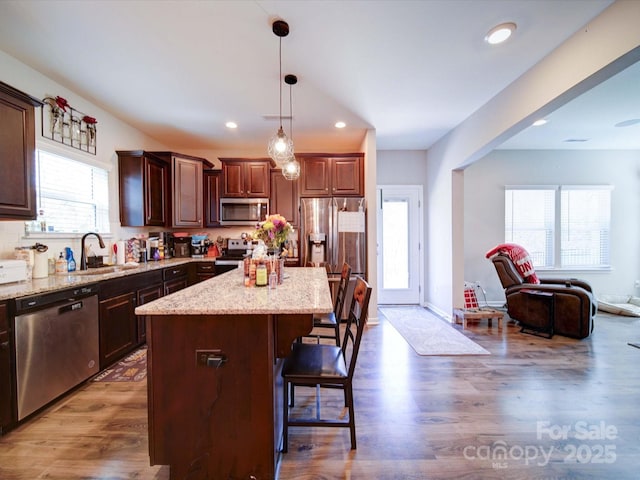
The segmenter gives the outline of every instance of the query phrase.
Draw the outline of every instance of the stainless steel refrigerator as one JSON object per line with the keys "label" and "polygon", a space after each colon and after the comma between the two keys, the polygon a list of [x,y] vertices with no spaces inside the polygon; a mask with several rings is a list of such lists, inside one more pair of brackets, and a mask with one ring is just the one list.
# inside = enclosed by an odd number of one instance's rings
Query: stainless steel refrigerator
{"label": "stainless steel refrigerator", "polygon": [[[343,263],[347,262],[352,268],[352,277],[359,276],[366,278],[366,200],[361,197],[335,197],[331,198],[301,198],[301,222],[300,237],[302,266],[328,266],[331,281],[339,278]],[[352,289],[348,289],[346,299],[350,298]]]}

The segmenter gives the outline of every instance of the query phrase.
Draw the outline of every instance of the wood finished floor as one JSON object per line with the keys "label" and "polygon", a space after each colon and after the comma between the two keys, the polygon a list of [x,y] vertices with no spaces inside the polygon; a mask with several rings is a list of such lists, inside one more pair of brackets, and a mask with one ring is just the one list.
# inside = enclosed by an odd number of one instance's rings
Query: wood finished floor
{"label": "wood finished floor", "polygon": [[[289,451],[282,460],[278,479],[637,479],[640,475],[640,349],[628,346],[626,342],[640,342],[640,319],[600,315],[593,336],[581,341],[558,336],[549,340],[519,333],[519,328],[509,321],[502,330],[483,321],[470,324],[464,333],[491,352],[491,356],[418,356],[382,315],[380,324],[366,329],[355,381],[356,415],[358,450],[350,451],[347,429],[291,429]],[[0,480],[144,479],[168,480],[168,467],[148,467],[145,382],[131,383],[88,383],[34,419],[0,439]],[[297,406],[311,409],[314,404],[309,394],[305,399],[304,389],[297,389]],[[331,392],[322,395],[323,403],[340,405]],[[570,429],[567,438],[550,438],[563,427]],[[579,439],[584,427],[595,439]],[[506,451],[506,455],[492,461],[491,457]]]}

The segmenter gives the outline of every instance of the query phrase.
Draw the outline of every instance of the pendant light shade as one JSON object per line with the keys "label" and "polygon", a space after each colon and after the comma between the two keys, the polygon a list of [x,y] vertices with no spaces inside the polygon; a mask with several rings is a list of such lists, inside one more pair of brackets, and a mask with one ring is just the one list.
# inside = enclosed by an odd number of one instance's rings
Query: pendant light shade
{"label": "pendant light shade", "polygon": [[275,161],[278,166],[282,166],[293,154],[293,143],[291,139],[286,136],[281,125],[277,133],[270,140],[268,144],[268,155]]}
{"label": "pendant light shade", "polygon": [[293,157],[293,142],[286,135],[282,126],[282,47],[281,49],[282,38],[288,35],[289,31],[289,27],[287,23],[281,20],[275,20],[272,25],[272,30],[275,35],[279,37],[279,115],[280,125],[276,134],[269,140],[268,147],[268,155],[276,162],[277,166],[282,167],[287,160]]}
{"label": "pendant light shade", "polygon": [[[282,175],[288,180],[294,180],[300,177],[300,164],[295,157],[293,150],[293,145],[292,140],[290,140],[292,144],[291,155],[284,163],[282,166]],[[291,74],[285,75],[285,83],[289,84],[290,103],[289,101],[290,113],[289,117],[290,123],[290,131],[292,137],[293,135],[293,128],[292,120],[293,116],[292,103],[292,85],[297,84],[297,77]]]}
{"label": "pendant light shade", "polygon": [[296,180],[300,175],[300,164],[295,157],[285,163],[282,168],[282,173],[286,180]]}

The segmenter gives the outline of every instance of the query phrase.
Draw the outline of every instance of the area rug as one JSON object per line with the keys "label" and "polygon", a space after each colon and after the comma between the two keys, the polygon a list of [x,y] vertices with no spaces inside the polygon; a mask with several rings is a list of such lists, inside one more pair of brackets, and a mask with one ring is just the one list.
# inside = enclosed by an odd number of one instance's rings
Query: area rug
{"label": "area rug", "polygon": [[95,377],[92,381],[99,382],[129,382],[133,381],[137,382],[145,379],[147,375],[147,370],[146,355],[147,351],[146,347],[142,347],[111,367],[106,369]]}
{"label": "area rug", "polygon": [[474,342],[445,321],[430,312],[426,309],[418,306],[386,306],[378,308],[389,322],[413,348],[420,355],[490,355],[490,352]]}

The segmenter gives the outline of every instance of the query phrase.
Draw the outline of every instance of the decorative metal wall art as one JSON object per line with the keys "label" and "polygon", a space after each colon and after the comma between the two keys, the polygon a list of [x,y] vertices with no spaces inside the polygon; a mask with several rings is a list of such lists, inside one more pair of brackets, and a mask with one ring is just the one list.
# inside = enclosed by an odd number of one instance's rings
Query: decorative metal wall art
{"label": "decorative metal wall art", "polygon": [[44,105],[42,109],[42,136],[58,142],[95,155],[96,154],[97,134],[97,121],[95,118],[85,114],[75,109],[68,104],[67,100],[59,96],[54,97],[47,97],[43,99]]}

